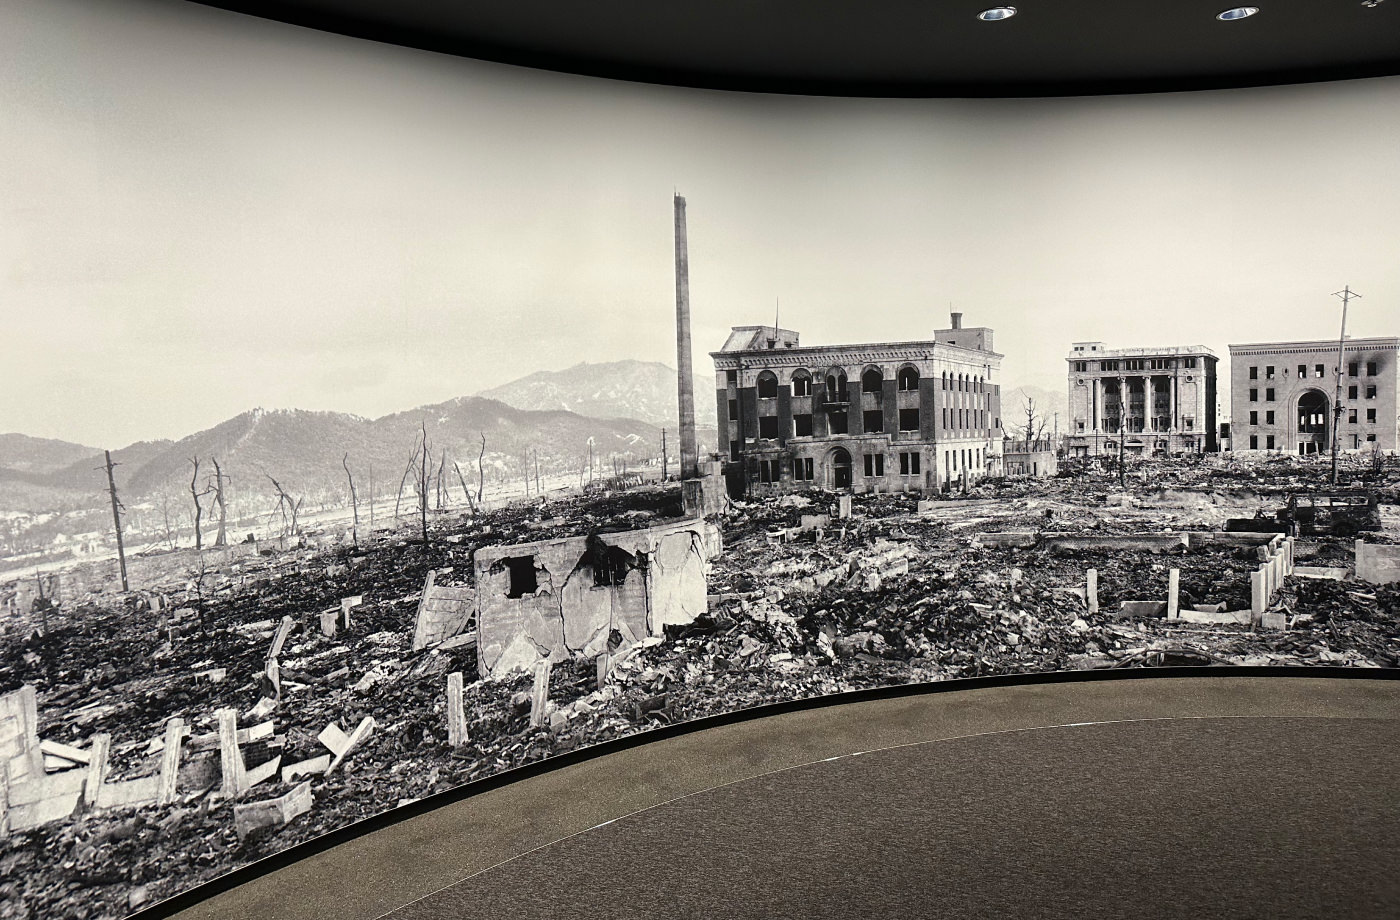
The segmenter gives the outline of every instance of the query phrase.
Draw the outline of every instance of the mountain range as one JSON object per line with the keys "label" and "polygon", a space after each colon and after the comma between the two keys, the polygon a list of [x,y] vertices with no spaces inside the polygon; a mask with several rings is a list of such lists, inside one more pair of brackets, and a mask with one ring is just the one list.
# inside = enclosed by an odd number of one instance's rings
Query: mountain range
{"label": "mountain range", "polygon": [[[266,507],[277,500],[273,480],[308,506],[344,503],[349,489],[344,463],[349,465],[362,499],[372,487],[378,497],[396,493],[410,458],[426,436],[433,466],[456,493],[466,484],[517,482],[528,472],[549,476],[582,471],[592,455],[597,476],[609,475],[614,456],[634,465],[659,457],[663,426],[670,431],[669,453],[676,458],[676,371],[658,363],[624,361],[607,364],[581,364],[563,371],[537,373],[482,393],[371,419],[338,412],[254,409],[178,440],[138,442],[112,452],[115,483],[130,516],[140,517],[139,506],[163,503],[189,507],[191,480],[200,492],[214,483],[214,459],[221,465],[230,498],[245,507]],[[84,527],[102,528],[101,514],[107,511],[107,480],[101,448],[20,434],[0,434],[0,517],[29,518],[61,512],[82,518]],[[713,449],[715,437],[713,385],[700,378],[697,401],[701,450]]]}

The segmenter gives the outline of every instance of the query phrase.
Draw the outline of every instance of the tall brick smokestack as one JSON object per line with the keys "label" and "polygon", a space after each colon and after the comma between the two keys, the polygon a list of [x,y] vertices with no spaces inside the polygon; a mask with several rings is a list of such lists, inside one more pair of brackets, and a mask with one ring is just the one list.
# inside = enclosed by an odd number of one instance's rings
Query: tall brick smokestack
{"label": "tall brick smokestack", "polygon": [[686,226],[686,201],[678,193],[674,199],[676,294],[676,326],[677,344],[679,423],[681,438],[681,479],[693,479],[699,477],[699,468],[696,436],[688,279],[688,252]]}

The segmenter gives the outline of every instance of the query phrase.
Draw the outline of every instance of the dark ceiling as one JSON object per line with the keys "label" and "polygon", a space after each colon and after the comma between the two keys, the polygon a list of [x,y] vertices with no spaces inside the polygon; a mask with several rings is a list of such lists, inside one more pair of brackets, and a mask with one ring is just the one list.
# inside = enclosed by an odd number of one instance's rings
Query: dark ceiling
{"label": "dark ceiling", "polygon": [[771,92],[876,96],[1007,96],[1142,92],[1235,87],[1400,74],[1400,0],[1381,0],[1369,8],[1359,0],[1242,0],[1259,5],[1258,15],[1227,23],[1215,18],[1232,0],[999,0],[1017,6],[1017,16],[998,22],[982,22],[976,14],[998,0],[705,0],[696,4],[653,0],[509,0],[491,3],[453,3],[442,0],[195,0],[209,5],[344,34],[493,61],[589,75],[687,86]]}

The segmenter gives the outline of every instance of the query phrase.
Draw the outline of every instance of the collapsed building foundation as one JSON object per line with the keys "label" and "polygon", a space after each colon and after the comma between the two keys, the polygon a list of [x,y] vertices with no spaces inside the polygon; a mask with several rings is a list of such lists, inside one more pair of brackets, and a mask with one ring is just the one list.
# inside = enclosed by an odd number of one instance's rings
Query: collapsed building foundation
{"label": "collapsed building foundation", "polygon": [[684,521],[645,529],[478,549],[474,558],[477,594],[478,666],[482,677],[533,667],[538,660],[561,661],[574,656],[589,657],[663,633],[664,626],[689,623],[707,610],[707,575],[710,562],[721,550],[720,530],[705,521]]}

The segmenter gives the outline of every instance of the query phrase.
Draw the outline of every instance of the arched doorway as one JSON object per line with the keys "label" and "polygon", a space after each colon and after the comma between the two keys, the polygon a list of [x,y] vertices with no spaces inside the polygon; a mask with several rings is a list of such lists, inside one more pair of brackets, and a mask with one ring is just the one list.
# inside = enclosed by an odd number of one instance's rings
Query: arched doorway
{"label": "arched doorway", "polygon": [[1298,452],[1305,455],[1326,452],[1329,448],[1328,398],[1321,390],[1311,389],[1302,394],[1299,398],[1296,411],[1297,427]]}
{"label": "arched doorway", "polygon": [[846,449],[837,447],[830,453],[829,462],[832,473],[832,488],[838,490],[851,488],[852,482],[852,459],[850,454]]}

